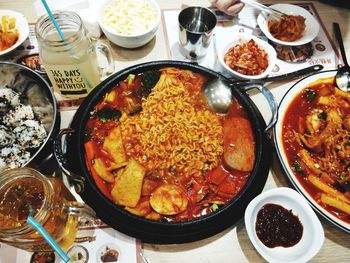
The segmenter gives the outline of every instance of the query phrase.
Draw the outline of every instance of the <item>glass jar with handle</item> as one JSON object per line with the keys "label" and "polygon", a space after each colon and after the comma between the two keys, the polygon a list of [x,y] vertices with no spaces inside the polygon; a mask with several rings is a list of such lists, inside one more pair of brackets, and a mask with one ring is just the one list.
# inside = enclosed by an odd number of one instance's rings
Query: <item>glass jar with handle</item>
{"label": "glass jar with handle", "polygon": [[92,219],[94,216],[94,212],[82,203],[78,203],[73,196],[60,179],[51,177],[47,177],[32,168],[19,168],[6,171],[0,174],[0,242],[6,243],[13,246],[29,251],[52,251],[52,249],[47,243],[45,239],[33,228],[27,224],[27,216],[34,211],[33,218],[40,223],[63,250],[67,250],[74,242],[77,235],[80,220]]}
{"label": "glass jar with handle", "polygon": [[70,11],[54,11],[53,15],[58,25],[61,32],[58,31],[48,15],[41,16],[36,23],[35,30],[39,46],[39,55],[46,72],[52,84],[54,89],[64,97],[69,98],[83,98],[104,78],[114,72],[114,62],[111,50],[108,46],[102,43],[98,43],[90,37],[79,15]]}

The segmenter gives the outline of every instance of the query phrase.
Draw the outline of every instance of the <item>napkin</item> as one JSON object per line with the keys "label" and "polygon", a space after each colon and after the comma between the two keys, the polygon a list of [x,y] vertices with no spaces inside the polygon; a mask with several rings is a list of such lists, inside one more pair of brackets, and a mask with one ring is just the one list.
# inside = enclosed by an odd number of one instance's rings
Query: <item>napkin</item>
{"label": "napkin", "polygon": [[[90,35],[94,38],[100,38],[102,34],[102,31],[98,23],[98,14],[99,6],[98,1],[90,0],[62,0],[58,1],[52,0],[45,0],[52,11],[57,10],[67,10],[72,11],[78,14],[81,18],[84,24]],[[41,1],[42,0],[35,0],[34,5],[35,11],[38,17],[42,15],[46,14],[46,11]]]}

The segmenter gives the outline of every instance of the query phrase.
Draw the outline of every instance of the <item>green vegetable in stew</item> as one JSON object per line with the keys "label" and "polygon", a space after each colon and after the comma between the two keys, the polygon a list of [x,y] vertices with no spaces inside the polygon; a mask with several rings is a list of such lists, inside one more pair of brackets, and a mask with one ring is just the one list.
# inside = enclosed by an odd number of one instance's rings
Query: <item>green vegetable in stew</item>
{"label": "green vegetable in stew", "polygon": [[134,81],[136,76],[133,74],[129,74],[127,78],[127,81],[129,85]]}
{"label": "green vegetable in stew", "polygon": [[119,120],[122,114],[121,113],[119,110],[112,108],[104,108],[96,112],[96,116],[103,122],[106,122],[112,120]]}
{"label": "green vegetable in stew", "polygon": [[219,210],[220,208],[218,204],[214,203],[210,206],[210,210],[213,212],[215,212]]}
{"label": "green vegetable in stew", "polygon": [[292,168],[295,172],[299,173],[304,176],[305,174],[305,172],[302,167],[298,160],[294,160],[292,163]]}
{"label": "green vegetable in stew", "polygon": [[350,180],[343,182],[342,185],[343,186],[345,190],[350,192]]}
{"label": "green vegetable in stew", "polygon": [[322,120],[326,120],[327,118],[327,113],[324,111],[322,111],[322,112],[318,114],[318,118]]}
{"label": "green vegetable in stew", "polygon": [[147,71],[142,74],[142,84],[143,88],[150,91],[156,84],[158,81],[160,77],[160,72],[157,70],[149,70],[151,71]]}
{"label": "green vegetable in stew", "polygon": [[306,89],[305,89],[302,95],[303,98],[306,99],[307,102],[311,103],[317,96],[317,92],[315,90],[308,88]]}

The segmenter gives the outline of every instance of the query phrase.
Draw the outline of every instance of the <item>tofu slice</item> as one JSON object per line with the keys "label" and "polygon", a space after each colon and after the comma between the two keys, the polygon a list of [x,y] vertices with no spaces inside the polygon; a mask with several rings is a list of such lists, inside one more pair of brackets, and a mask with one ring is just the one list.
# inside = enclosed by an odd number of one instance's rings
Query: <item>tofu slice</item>
{"label": "tofu slice", "polygon": [[115,164],[123,163],[127,161],[127,159],[122,139],[121,130],[120,126],[117,126],[117,127],[113,129],[105,139],[104,143],[102,148],[109,153],[114,161]]}
{"label": "tofu slice", "polygon": [[114,175],[109,171],[108,170],[102,159],[98,158],[96,159],[95,159],[93,164],[92,165],[96,172],[101,178],[107,182],[112,183],[113,183],[115,179],[114,180]]}
{"label": "tofu slice", "polygon": [[114,199],[116,204],[125,206],[130,207],[135,207],[138,203],[140,199],[141,195],[143,180],[146,171],[144,167],[139,164],[136,160],[130,159],[124,171],[115,179],[115,183],[111,192],[111,194]]}

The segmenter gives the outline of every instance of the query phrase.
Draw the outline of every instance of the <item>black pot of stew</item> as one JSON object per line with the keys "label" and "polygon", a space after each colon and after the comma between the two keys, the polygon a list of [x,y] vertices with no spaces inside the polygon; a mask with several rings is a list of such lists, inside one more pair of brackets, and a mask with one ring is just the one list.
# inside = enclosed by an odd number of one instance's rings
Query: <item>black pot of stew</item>
{"label": "black pot of stew", "polygon": [[77,111],[68,130],[62,130],[60,139],[65,138],[66,149],[63,155],[59,151],[55,153],[66,170],[75,175],[74,182],[80,182],[79,192],[83,200],[96,211],[98,217],[116,230],[150,243],[181,243],[194,241],[211,236],[231,226],[243,216],[246,207],[251,200],[262,191],[266,181],[271,160],[270,145],[265,131],[266,125],[260,113],[243,88],[232,88],[233,102],[227,114],[219,114],[210,109],[201,92],[207,80],[214,78],[226,79],[221,74],[198,65],[176,61],[158,61],[136,65],[116,73],[97,86],[87,97]]}

